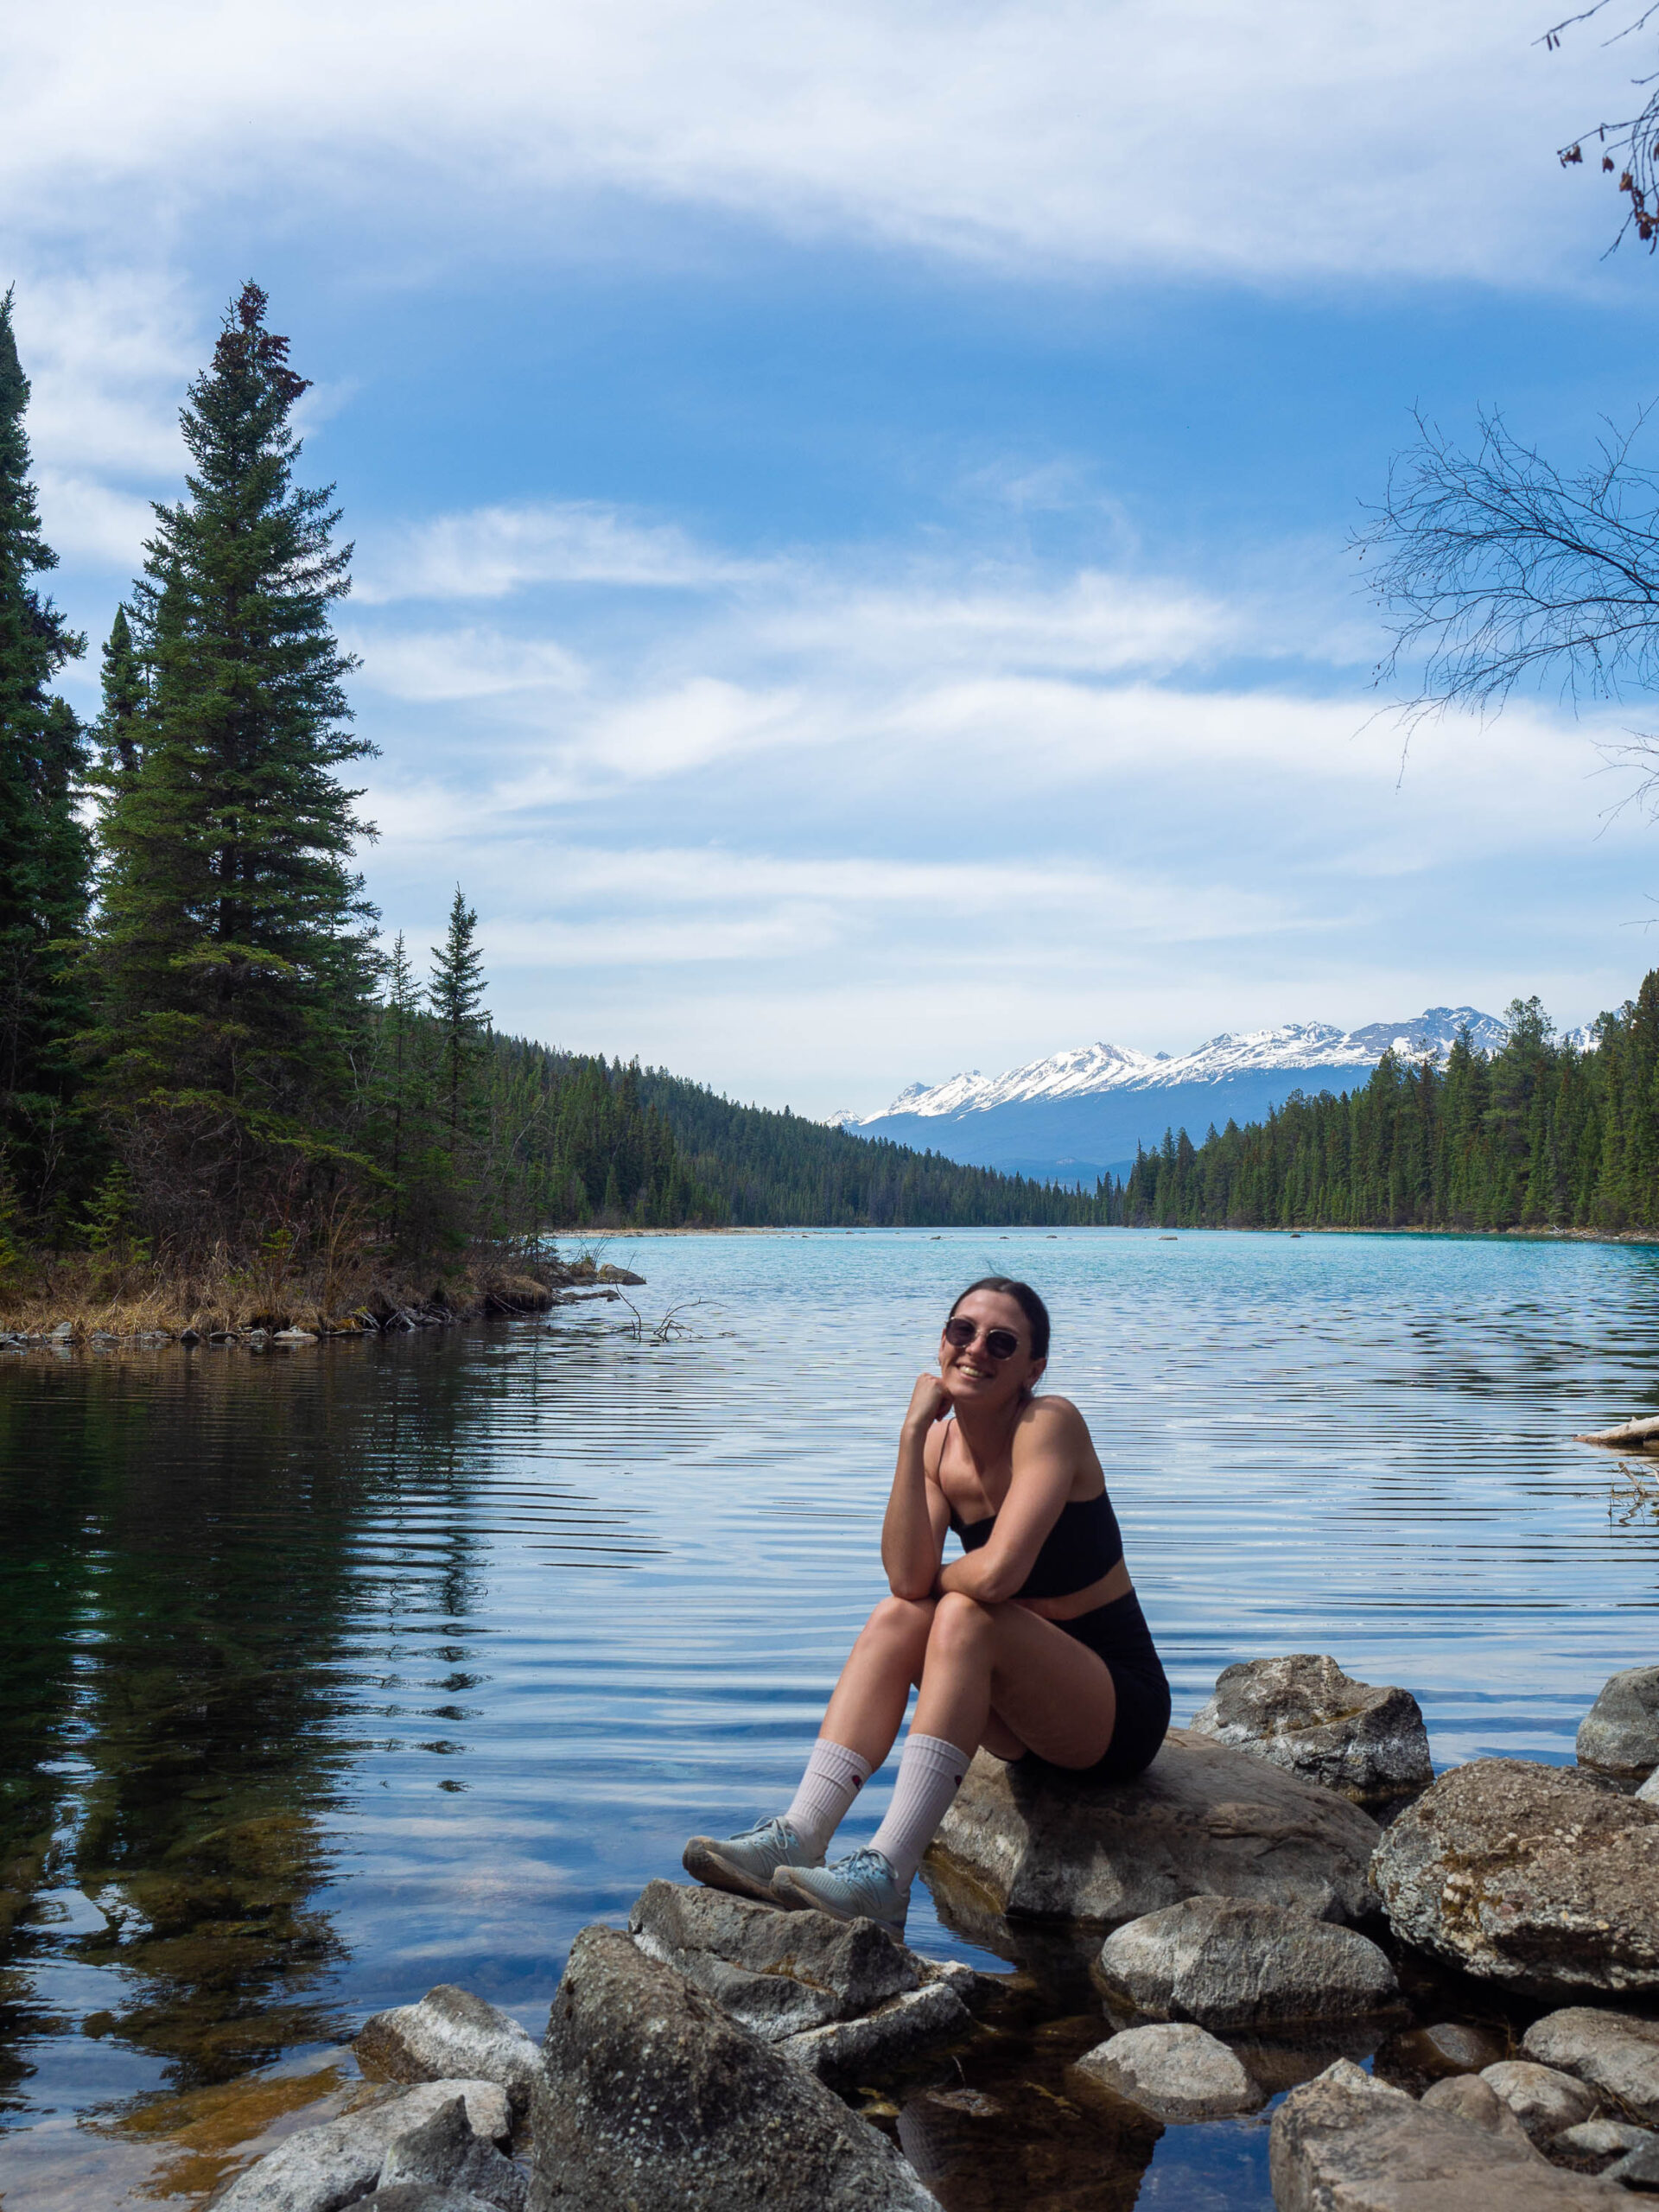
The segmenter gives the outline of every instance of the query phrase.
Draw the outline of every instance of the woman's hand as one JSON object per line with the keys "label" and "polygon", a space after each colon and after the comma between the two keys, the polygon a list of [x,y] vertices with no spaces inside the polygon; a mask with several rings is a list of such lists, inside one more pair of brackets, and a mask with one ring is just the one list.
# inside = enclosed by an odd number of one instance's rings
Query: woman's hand
{"label": "woman's hand", "polygon": [[903,1424],[905,1431],[925,1433],[950,1413],[952,1401],[939,1375],[933,1372],[924,1372],[917,1379]]}

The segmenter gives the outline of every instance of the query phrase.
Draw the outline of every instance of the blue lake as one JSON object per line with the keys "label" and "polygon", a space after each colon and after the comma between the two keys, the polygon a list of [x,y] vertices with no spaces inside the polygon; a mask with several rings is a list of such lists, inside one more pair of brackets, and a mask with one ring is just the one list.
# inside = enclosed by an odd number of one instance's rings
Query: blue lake
{"label": "blue lake", "polygon": [[[245,1350],[16,1356],[0,1368],[5,1857],[16,1921],[0,1973],[0,2183],[7,2212],[61,2202],[69,2162],[169,2095],[315,2065],[368,2012],[460,1980],[540,2028],[570,1939],[587,1920],[620,1917],[646,1879],[676,1872],[685,1833],[744,1824],[786,1802],[842,1655],[881,1586],[876,1546],[900,1411],[954,1292],[990,1269],[1028,1276],[1051,1301],[1057,1334],[1048,1382],[1086,1411],[1124,1529],[1130,1566],[1185,1719],[1231,1661],[1290,1649],[1332,1652],[1351,1673],[1417,1693],[1440,1764],[1493,1752],[1567,1761],[1579,1719],[1610,1672],[1659,1657],[1659,1519],[1617,1490],[1618,1463],[1572,1441],[1572,1432],[1659,1407],[1659,1249],[1515,1241],[1095,1231],[821,1232],[613,1240],[603,1255],[639,1268],[646,1323],[682,1302],[689,1335],[634,1341],[620,1305],[565,1306],[544,1319],[253,1356]],[[1055,2204],[1265,2205],[1265,2128],[1170,2129],[1140,2175]],[[995,1964],[941,1925],[918,1887],[910,1933],[923,1949]],[[842,1834],[853,1843],[874,1828],[887,1791],[874,1784]]]}

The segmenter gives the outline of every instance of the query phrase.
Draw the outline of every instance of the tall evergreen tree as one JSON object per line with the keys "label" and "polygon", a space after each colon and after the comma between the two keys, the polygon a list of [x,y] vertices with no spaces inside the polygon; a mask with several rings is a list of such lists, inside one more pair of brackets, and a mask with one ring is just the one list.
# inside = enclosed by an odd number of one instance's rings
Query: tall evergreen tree
{"label": "tall evergreen tree", "polygon": [[[285,1218],[303,1214],[313,1185],[337,1172],[351,1084],[350,1043],[364,1016],[374,964],[366,932],[372,914],[351,860],[356,839],[371,834],[336,771],[374,749],[352,734],[342,681],[354,664],[333,636],[329,608],[347,591],[350,546],[335,547],[332,487],[304,490],[293,480],[302,449],[290,417],[308,384],[288,365],[289,341],[265,327],[266,295],[250,282],[226,315],[208,370],[191,385],[181,422],[191,462],[183,500],[160,505],[126,645],[111,633],[105,736],[118,757],[101,827],[105,855],[98,947],[103,1008],[95,1035],[101,1101],[136,1173],[145,1211],[181,1239],[240,1229],[282,1188]],[[119,747],[136,660],[148,670],[148,693],[130,760]]]}
{"label": "tall evergreen tree", "polygon": [[429,998],[439,1030],[440,1086],[451,1155],[457,1154],[469,1126],[474,1076],[486,1050],[483,1032],[491,1019],[483,1004],[486,988],[482,957],[475,944],[477,917],[456,886],[443,945],[433,948],[434,968]]}
{"label": "tall evergreen tree", "polygon": [[66,1046],[84,1017],[73,968],[73,939],[85,923],[91,854],[77,811],[86,765],[82,733],[73,711],[48,688],[66,662],[80,655],[85,645],[33,580],[57,564],[41,534],[24,421],[30,390],[18,356],[13,326],[13,294],[0,299],[0,1184],[16,1187],[26,1211],[40,1216],[67,1198],[73,1070]]}
{"label": "tall evergreen tree", "polygon": [[133,774],[137,767],[142,743],[142,719],[146,701],[145,673],[133,639],[125,605],[118,606],[109,638],[102,650],[102,711],[94,728],[105,780]]}

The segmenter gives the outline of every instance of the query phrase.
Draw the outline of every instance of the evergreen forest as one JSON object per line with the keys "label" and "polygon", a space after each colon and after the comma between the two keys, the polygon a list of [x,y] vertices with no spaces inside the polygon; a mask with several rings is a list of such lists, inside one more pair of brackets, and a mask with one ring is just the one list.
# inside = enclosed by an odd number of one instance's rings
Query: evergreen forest
{"label": "evergreen forest", "polygon": [[1611,1234],[1659,1229],[1659,970],[1644,977],[1634,1000],[1598,1022],[1592,1051],[1558,1038],[1536,998],[1510,1007],[1506,1044],[1489,1058],[1459,1039],[1441,1065],[1384,1057],[1365,1084],[1347,1094],[1294,1095],[1261,1123],[1214,1128],[1195,1147],[1185,1131],[1166,1133],[1159,1149],[1141,1152],[1126,1181],[1100,1193],[1106,1217],[1124,1224],[1171,1227],[1406,1229],[1454,1230],[1576,1230]]}

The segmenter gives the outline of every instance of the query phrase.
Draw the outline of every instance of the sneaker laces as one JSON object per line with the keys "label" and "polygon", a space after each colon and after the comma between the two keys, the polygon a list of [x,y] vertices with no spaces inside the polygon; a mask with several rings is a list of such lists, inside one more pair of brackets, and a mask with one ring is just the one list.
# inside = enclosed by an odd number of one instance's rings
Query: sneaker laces
{"label": "sneaker laces", "polygon": [[857,1847],[834,1872],[851,1882],[871,1878],[890,1885],[896,1884],[896,1872],[884,1853],[871,1846]]}

